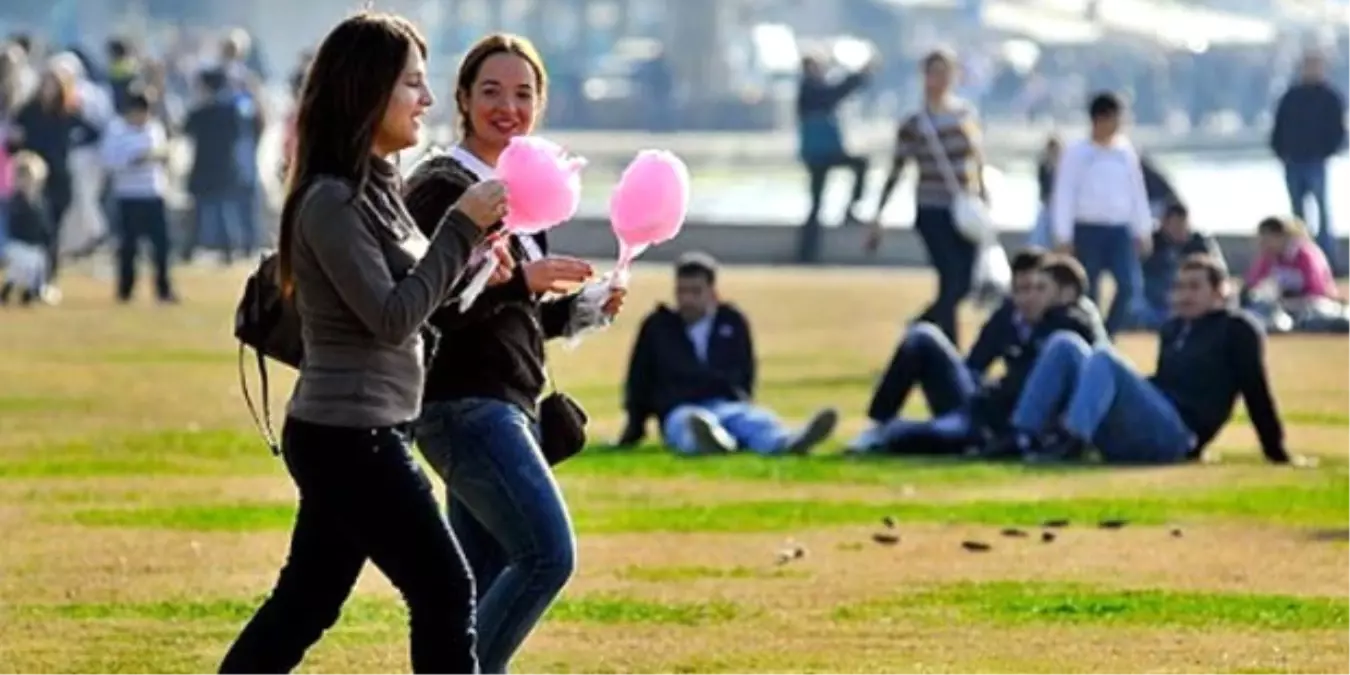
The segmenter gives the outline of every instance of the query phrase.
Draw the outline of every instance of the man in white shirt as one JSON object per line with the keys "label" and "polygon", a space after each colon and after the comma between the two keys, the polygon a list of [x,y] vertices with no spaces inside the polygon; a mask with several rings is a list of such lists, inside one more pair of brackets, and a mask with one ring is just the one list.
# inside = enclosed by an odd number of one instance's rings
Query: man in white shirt
{"label": "man in white shirt", "polygon": [[1098,302],[1098,283],[1103,271],[1109,271],[1115,283],[1116,292],[1104,326],[1112,336],[1127,323],[1136,296],[1141,293],[1142,277],[1140,259],[1151,251],[1154,223],[1139,156],[1130,142],[1119,132],[1124,106],[1116,94],[1102,93],[1094,97],[1089,107],[1091,136],[1068,145],[1059,161],[1051,197],[1051,224],[1054,241],[1060,250],[1073,253],[1082,264],[1088,276],[1087,296],[1094,302]]}
{"label": "man in white shirt", "polygon": [[166,134],[161,122],[153,117],[150,94],[142,90],[134,90],[126,96],[126,106],[122,117],[110,123],[102,139],[101,152],[104,163],[111,176],[111,193],[116,203],[119,232],[117,296],[120,302],[129,302],[135,284],[136,262],[141,239],[149,240],[156,274],[156,293],[160,302],[173,304],[176,300],[169,277],[169,252],[167,211],[164,197],[168,186],[166,166],[169,156]]}

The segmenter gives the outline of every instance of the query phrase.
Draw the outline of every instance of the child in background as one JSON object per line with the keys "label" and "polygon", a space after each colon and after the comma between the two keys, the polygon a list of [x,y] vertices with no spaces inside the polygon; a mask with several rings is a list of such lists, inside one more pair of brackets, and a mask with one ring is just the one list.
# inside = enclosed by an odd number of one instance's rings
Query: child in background
{"label": "child in background", "polygon": [[4,252],[7,239],[8,202],[14,190],[14,169],[13,152],[17,143],[10,138],[10,132],[4,120],[0,117],[0,268],[4,265]]}
{"label": "child in background", "polygon": [[1243,304],[1266,322],[1270,332],[1350,332],[1346,310],[1325,255],[1308,234],[1301,221],[1292,217],[1270,217],[1261,221],[1257,228],[1259,252],[1245,279]]}
{"label": "child in background", "polygon": [[20,303],[26,306],[39,299],[48,276],[48,250],[52,236],[52,225],[43,192],[47,174],[46,163],[35,153],[23,151],[13,157],[14,191],[9,199],[8,210],[9,237],[4,249],[4,255],[7,260],[5,282],[0,288],[0,304],[7,304],[16,288],[20,291]]}
{"label": "child in background", "polygon": [[135,90],[127,95],[125,109],[121,118],[113,121],[105,132],[101,149],[104,162],[111,176],[111,195],[115,202],[119,232],[117,297],[120,302],[129,302],[135,283],[137,258],[141,241],[146,239],[151,247],[156,276],[156,295],[161,303],[176,303],[169,275],[169,252],[167,210],[164,197],[168,186],[166,166],[170,154],[163,124],[153,116],[151,94],[145,90]]}

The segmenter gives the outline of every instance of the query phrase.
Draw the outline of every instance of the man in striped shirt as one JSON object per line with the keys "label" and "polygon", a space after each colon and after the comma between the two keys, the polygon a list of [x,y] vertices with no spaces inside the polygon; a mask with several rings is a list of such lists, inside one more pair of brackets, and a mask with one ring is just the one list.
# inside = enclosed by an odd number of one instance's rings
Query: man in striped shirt
{"label": "man in striped shirt", "polygon": [[111,193],[116,203],[119,234],[117,296],[120,302],[129,302],[134,287],[139,246],[144,238],[150,244],[156,273],[156,294],[161,303],[176,302],[169,275],[169,249],[167,216],[164,196],[168,186],[166,166],[169,156],[166,134],[162,123],[153,117],[150,92],[135,88],[127,97],[124,115],[110,124],[103,137],[101,151],[103,160],[111,178]]}
{"label": "man in striped shirt", "polygon": [[914,226],[939,277],[938,296],[918,319],[935,323],[953,343],[959,344],[957,333],[957,307],[970,290],[976,247],[957,230],[951,207],[958,194],[969,193],[986,198],[981,172],[980,135],[977,114],[972,105],[955,97],[951,92],[957,69],[955,55],[939,49],[923,60],[924,84],[924,109],[904,119],[899,128],[893,165],[886,179],[868,240],[868,249],[874,249],[879,245],[882,232],[880,219],[907,161],[913,160],[919,169],[916,190]]}

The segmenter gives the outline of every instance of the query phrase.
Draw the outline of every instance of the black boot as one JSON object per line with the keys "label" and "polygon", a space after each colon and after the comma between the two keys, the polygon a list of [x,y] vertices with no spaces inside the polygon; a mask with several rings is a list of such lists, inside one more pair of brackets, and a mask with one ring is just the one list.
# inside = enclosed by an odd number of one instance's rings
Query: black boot
{"label": "black boot", "polygon": [[6,281],[0,288],[0,305],[8,305],[14,287],[14,283],[10,281]]}

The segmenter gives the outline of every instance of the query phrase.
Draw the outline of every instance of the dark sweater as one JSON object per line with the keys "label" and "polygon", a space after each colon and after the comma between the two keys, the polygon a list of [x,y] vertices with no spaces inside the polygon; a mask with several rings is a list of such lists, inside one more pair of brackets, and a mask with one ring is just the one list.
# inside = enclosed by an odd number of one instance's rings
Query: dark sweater
{"label": "dark sweater", "polygon": [[40,196],[34,199],[21,192],[16,192],[9,201],[9,239],[13,242],[42,247],[50,246],[52,234],[52,223],[44,199]]}
{"label": "dark sweater", "polygon": [[1346,143],[1347,131],[1345,121],[1346,103],[1342,96],[1325,83],[1297,83],[1287,90],[1278,103],[1270,139],[1271,148],[1277,157],[1286,162],[1324,161],[1340,150]]}
{"label": "dark sweater", "polygon": [[[484,290],[466,313],[455,301],[434,313],[429,323],[440,331],[442,348],[436,353],[428,373],[424,393],[424,401],[444,401],[475,397],[491,398],[515,404],[531,415],[536,413],[537,402],[546,384],[544,341],[564,335],[570,321],[576,295],[545,301],[527,288],[522,264],[517,265],[514,276],[506,283]],[[419,227],[430,227],[478,178],[449,156],[439,156],[421,163],[407,182],[406,205]],[[526,260],[526,251],[514,236],[511,241],[513,255],[519,264]],[[546,255],[549,243],[541,233],[532,238]]]}
{"label": "dark sweater", "polygon": [[662,304],[644,319],[631,355],[625,387],[625,408],[629,421],[620,443],[635,442],[642,437],[645,421],[650,415],[662,419],[678,405],[713,400],[750,400],[754,391],[756,366],[752,335],[746,317],[732,305],[723,304],[718,307],[711,327],[705,361],[699,360],[687,332],[687,325],[678,312]]}
{"label": "dark sweater", "polygon": [[1275,462],[1289,461],[1283,443],[1283,430],[1268,382],[1264,358],[1264,338],[1261,330],[1252,318],[1241,310],[1223,309],[1214,311],[1194,320],[1172,319],[1161,327],[1157,367],[1152,381],[1173,402],[1182,418],[1197,438],[1195,457],[1214,438],[1231,417],[1236,398],[1241,394],[1266,457]]}
{"label": "dark sweater", "polygon": [[1226,264],[1221,250],[1217,242],[1213,237],[1194,231],[1185,241],[1177,243],[1160,230],[1154,232],[1152,252],[1141,264],[1143,274],[1145,298],[1152,307],[1162,309],[1168,306],[1171,287],[1178,271],[1181,260],[1192,254],[1201,253],[1208,254],[1221,264]]}

